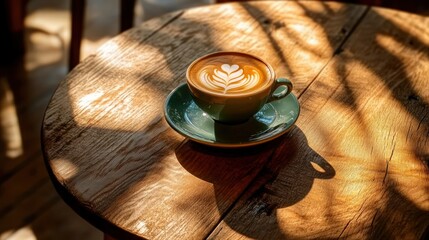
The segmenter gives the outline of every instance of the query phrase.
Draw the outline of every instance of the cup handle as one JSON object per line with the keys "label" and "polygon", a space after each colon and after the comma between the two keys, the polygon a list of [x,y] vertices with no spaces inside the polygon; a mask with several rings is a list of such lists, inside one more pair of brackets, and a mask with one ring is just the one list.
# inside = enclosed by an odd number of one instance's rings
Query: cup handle
{"label": "cup handle", "polygon": [[[293,85],[291,81],[289,79],[283,78],[280,78],[276,79],[271,93],[269,98],[268,101],[269,102],[277,100],[287,96],[292,90],[293,89]],[[284,86],[287,88],[282,91],[277,93],[275,93],[275,92],[280,86]]]}

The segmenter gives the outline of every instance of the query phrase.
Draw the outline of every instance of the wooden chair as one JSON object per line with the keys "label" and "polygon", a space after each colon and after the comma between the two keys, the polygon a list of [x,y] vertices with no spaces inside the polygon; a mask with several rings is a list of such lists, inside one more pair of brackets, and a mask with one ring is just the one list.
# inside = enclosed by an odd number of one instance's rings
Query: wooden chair
{"label": "wooden chair", "polygon": [[3,39],[2,43],[0,46],[0,53],[1,51],[0,61],[1,65],[7,65],[11,63],[15,62],[20,59],[24,52],[24,30],[24,12],[25,0],[5,0],[0,2],[0,35]]}
{"label": "wooden chair", "polygon": [[[6,42],[2,48],[2,52],[5,52],[4,56],[1,56],[1,62],[7,64],[7,62],[12,62],[16,59],[21,58],[24,52],[24,41],[23,37],[25,12],[27,0],[3,0],[0,5],[1,23],[0,33]],[[81,41],[82,39],[84,27],[86,0],[71,0],[71,38],[69,52],[69,70],[73,69],[78,64],[80,60]],[[133,24],[135,0],[120,0],[120,30],[121,32],[132,27]]]}
{"label": "wooden chair", "polygon": [[[81,41],[82,39],[84,27],[84,16],[85,12],[86,0],[71,0],[71,15],[72,19],[70,47],[69,56],[69,70],[73,69],[79,62],[80,60]],[[125,31],[133,26],[134,12],[135,0],[120,0],[120,32]]]}

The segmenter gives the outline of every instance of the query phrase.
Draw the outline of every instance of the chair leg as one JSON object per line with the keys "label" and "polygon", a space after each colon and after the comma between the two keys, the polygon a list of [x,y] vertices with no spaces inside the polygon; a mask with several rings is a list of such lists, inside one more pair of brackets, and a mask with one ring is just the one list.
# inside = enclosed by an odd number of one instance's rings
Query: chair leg
{"label": "chair leg", "polygon": [[71,70],[79,63],[80,59],[81,42],[83,34],[84,22],[85,16],[86,0],[71,0],[71,35],[69,55],[69,71]]}
{"label": "chair leg", "polygon": [[121,3],[120,10],[120,31],[122,32],[132,27],[133,27],[134,13],[135,0],[121,0],[120,5]]}
{"label": "chair leg", "polygon": [[25,51],[24,36],[24,26],[25,10],[26,0],[5,0],[0,2],[0,35],[3,40],[0,49],[1,54],[0,59],[0,64],[7,64],[15,62],[16,60],[20,60],[23,56]]}
{"label": "chair leg", "polygon": [[[84,22],[85,16],[86,0],[71,0],[71,35],[69,57],[69,71],[73,69],[80,61],[81,40],[83,36]],[[133,27],[135,0],[121,0],[120,12],[121,22],[120,26],[121,32]]]}

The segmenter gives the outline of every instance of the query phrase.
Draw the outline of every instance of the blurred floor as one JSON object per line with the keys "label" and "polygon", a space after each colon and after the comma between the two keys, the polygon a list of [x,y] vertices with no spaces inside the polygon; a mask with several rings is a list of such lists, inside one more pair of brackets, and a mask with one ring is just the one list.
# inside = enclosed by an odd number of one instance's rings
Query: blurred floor
{"label": "blurred floor", "polygon": [[[0,67],[0,240],[29,239],[103,239],[103,234],[82,219],[67,206],[56,193],[51,184],[44,165],[40,147],[40,129],[45,108],[58,83],[67,75],[67,59],[70,34],[70,1],[42,0],[30,0],[27,5],[27,12],[25,23],[26,54],[22,62],[8,67]],[[87,0],[86,22],[81,57],[84,58],[92,53],[104,42],[118,33],[119,25],[119,0]],[[176,9],[209,3],[209,0],[137,0],[135,24],[139,24],[144,19],[151,18]]]}

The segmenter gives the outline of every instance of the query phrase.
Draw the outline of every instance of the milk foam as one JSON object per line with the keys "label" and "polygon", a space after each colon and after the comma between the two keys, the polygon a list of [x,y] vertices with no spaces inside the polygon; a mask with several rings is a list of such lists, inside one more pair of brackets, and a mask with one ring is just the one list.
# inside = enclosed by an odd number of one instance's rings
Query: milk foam
{"label": "milk foam", "polygon": [[218,53],[210,54],[196,60],[191,64],[187,71],[188,80],[193,86],[203,90],[217,94],[228,95],[237,95],[246,94],[265,89],[272,84],[273,77],[271,68],[261,60],[255,57],[243,53],[229,52],[220,52]]}
{"label": "milk foam", "polygon": [[219,91],[225,94],[227,93],[240,92],[245,92],[250,90],[259,84],[261,80],[260,74],[254,69],[252,69],[250,74],[244,74],[244,70],[237,64],[228,65],[230,64],[223,64],[219,67],[215,67],[212,72],[210,70],[211,66],[208,68],[203,68],[199,75],[200,83],[206,88],[212,91]]}

